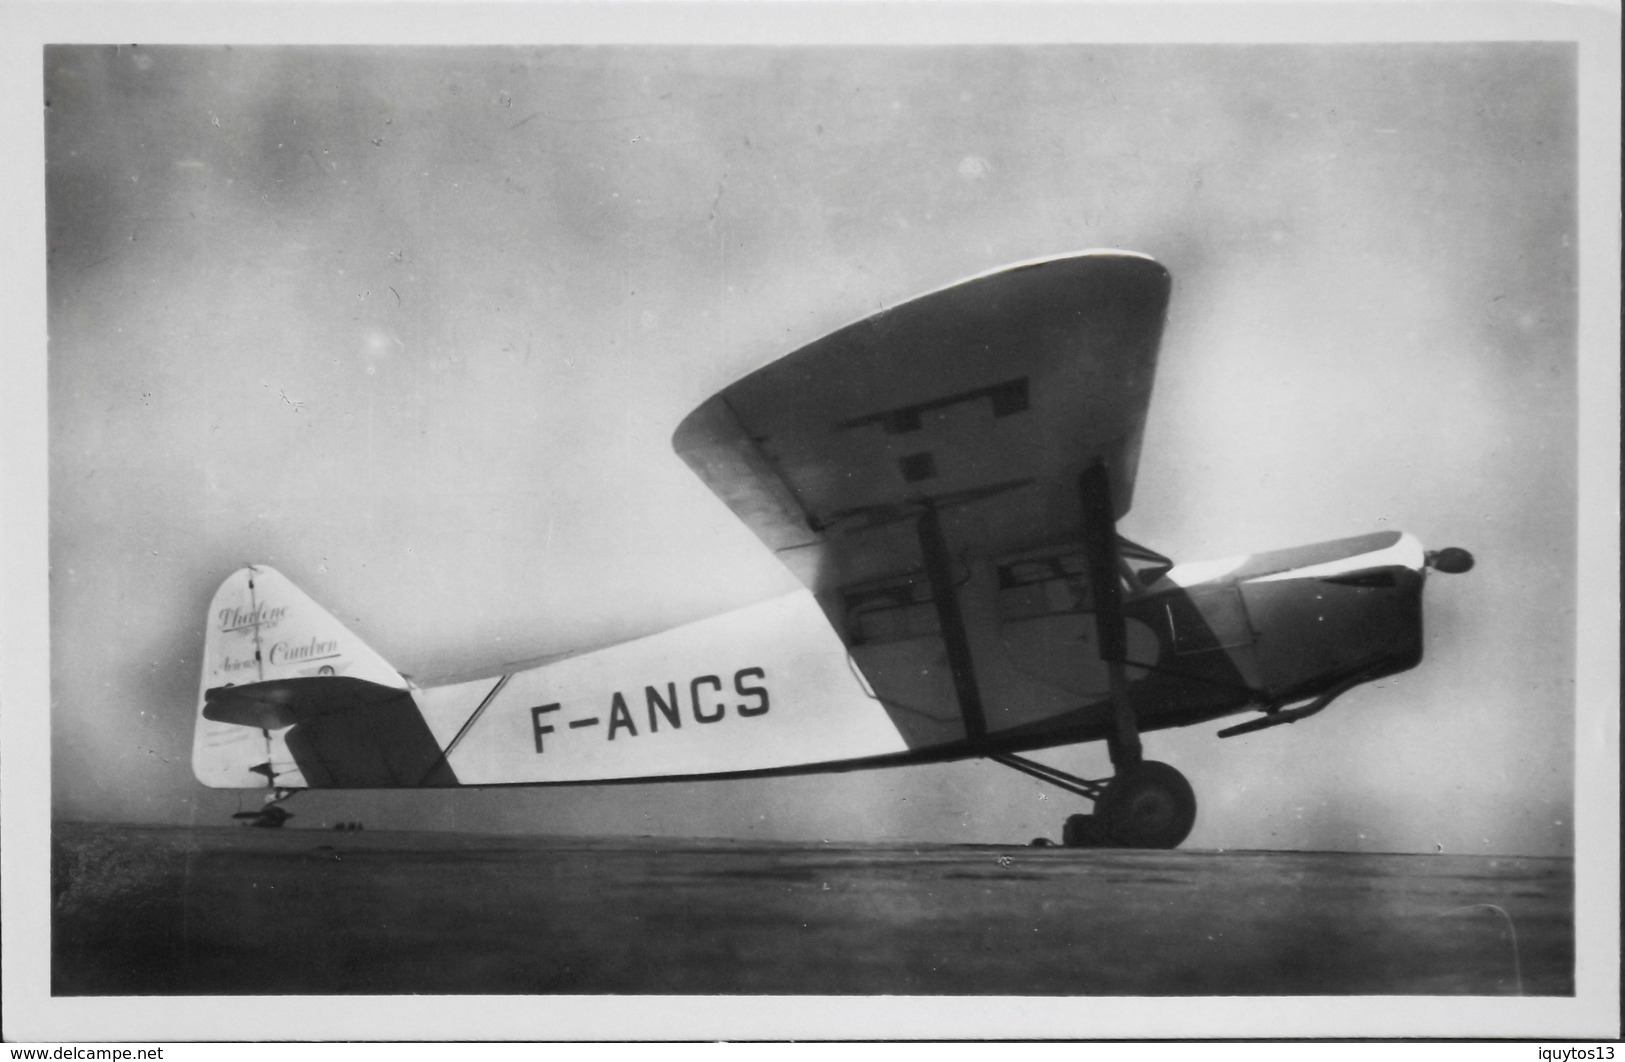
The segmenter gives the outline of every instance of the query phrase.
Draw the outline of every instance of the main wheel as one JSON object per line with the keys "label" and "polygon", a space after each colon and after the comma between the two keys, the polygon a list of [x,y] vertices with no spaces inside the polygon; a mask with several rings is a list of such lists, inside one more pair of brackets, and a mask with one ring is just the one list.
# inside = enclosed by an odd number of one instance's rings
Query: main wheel
{"label": "main wheel", "polygon": [[1111,843],[1130,848],[1175,848],[1189,835],[1196,819],[1196,800],[1191,786],[1181,773],[1169,765],[1155,761],[1143,761],[1118,773],[1108,785],[1095,810]]}

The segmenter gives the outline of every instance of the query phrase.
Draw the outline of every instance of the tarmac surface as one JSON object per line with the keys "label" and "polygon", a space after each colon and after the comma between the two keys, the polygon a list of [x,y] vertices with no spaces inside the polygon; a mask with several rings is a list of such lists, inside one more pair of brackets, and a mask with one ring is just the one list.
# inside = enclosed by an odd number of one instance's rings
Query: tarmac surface
{"label": "tarmac surface", "polygon": [[1574,988],[1573,868],[1571,859],[1294,852],[1131,851],[987,846],[813,844],[218,828],[195,829],[56,823],[53,844],[53,995],[435,994],[902,995],[1572,995]]}

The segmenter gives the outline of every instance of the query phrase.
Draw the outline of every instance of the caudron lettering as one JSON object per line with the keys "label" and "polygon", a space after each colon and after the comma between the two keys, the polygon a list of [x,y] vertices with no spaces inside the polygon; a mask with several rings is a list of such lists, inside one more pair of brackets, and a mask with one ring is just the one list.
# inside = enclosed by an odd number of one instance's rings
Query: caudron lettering
{"label": "caudron lettering", "polygon": [[[660,687],[646,685],[643,690],[643,712],[636,712],[626,694],[618,690],[611,693],[606,720],[595,715],[573,718],[567,723],[570,730],[604,727],[607,741],[682,728],[687,719],[701,725],[714,724],[726,718],[731,710],[741,718],[759,717],[767,713],[772,705],[764,668],[750,667],[735,671],[731,678],[732,697],[728,695],[729,685],[718,675],[701,675],[689,681],[685,689],[675,682],[669,682]],[[554,734],[556,726],[542,721],[544,716],[561,711],[564,707],[560,702],[531,708],[529,712],[536,753],[544,752],[544,736]]]}
{"label": "caudron lettering", "polygon": [[268,656],[269,662],[273,665],[306,661],[336,655],[338,650],[338,643],[334,641],[324,641],[313,637],[306,643],[291,643],[287,641],[279,641],[271,646]]}

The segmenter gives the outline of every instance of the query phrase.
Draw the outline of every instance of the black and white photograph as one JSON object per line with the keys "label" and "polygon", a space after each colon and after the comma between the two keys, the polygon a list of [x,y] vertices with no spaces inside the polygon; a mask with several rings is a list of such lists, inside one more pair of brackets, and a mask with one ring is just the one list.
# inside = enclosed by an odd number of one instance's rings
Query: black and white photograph
{"label": "black and white photograph", "polygon": [[7,499],[6,726],[8,856],[33,868],[6,890],[9,998],[37,1001],[22,1039],[445,1039],[1313,1037],[1618,1035],[1618,9],[1479,5],[1301,5],[1269,32],[1240,5],[1204,9],[916,5],[888,21],[866,3],[725,12],[682,30],[673,4],[479,7],[386,4],[320,28],[236,3],[190,27],[177,7],[115,17],[118,33],[44,18],[28,44],[21,198],[26,283],[8,298],[40,319],[8,359]]}

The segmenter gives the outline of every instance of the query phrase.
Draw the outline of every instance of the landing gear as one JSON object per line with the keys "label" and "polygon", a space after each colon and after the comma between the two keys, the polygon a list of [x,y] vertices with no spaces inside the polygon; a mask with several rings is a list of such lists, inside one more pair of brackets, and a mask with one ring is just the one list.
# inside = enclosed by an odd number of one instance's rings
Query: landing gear
{"label": "landing gear", "polygon": [[1196,818],[1196,799],[1191,786],[1181,773],[1167,763],[1145,760],[1119,771],[1109,783],[1093,817],[1113,843],[1124,847],[1170,849],[1178,846],[1190,833]]}
{"label": "landing gear", "polygon": [[1078,482],[1083,538],[1089,565],[1090,583],[1096,594],[1099,659],[1107,665],[1114,726],[1106,741],[1115,775],[1093,796],[1096,815],[1070,818],[1067,831],[1080,844],[1103,842],[1133,848],[1174,848],[1187,837],[1195,821],[1196,802],[1190,785],[1179,772],[1167,764],[1143,759],[1137,714],[1128,690],[1126,624],[1121,601],[1128,586],[1122,574],[1126,566],[1119,552],[1114,520],[1115,510],[1107,467],[1097,463],[1084,470]]}
{"label": "landing gear", "polygon": [[1178,770],[1163,762],[1143,760],[1118,766],[1114,777],[1104,780],[1087,780],[1013,754],[996,754],[990,759],[1096,802],[1094,814],[1076,814],[1067,818],[1063,826],[1061,843],[1067,847],[1108,847],[1170,849],[1179,846],[1191,832],[1196,818],[1196,799],[1191,786]]}
{"label": "landing gear", "polygon": [[240,811],[231,816],[235,819],[242,820],[244,826],[275,829],[281,827],[295,815],[279,805],[296,794],[298,790],[278,787],[264,797],[261,808],[253,811]]}
{"label": "landing gear", "polygon": [[1196,804],[1194,793],[1187,780],[1173,767],[1157,761],[1143,761],[1117,774],[1107,783],[1103,795],[1097,801],[1095,814],[1074,814],[1063,825],[1062,843],[1069,847],[1115,847],[1161,849],[1176,848],[1189,834],[1195,822]]}
{"label": "landing gear", "polygon": [[1069,847],[1115,847],[1161,849],[1175,849],[1189,834],[1196,818],[1196,802],[1193,790],[1182,774],[1169,765],[1155,761],[1142,761],[1120,772],[1105,785],[1104,792],[1097,800],[1095,813],[1070,815],[1063,826],[1062,843]]}
{"label": "landing gear", "polygon": [[[1078,483],[1082,536],[1088,563],[1089,584],[1094,591],[1098,660],[1106,666],[1109,684],[1112,728],[1105,736],[1114,774],[1109,780],[1083,779],[1011,753],[993,754],[990,759],[1094,801],[1095,814],[1070,816],[1063,826],[1063,844],[1070,847],[1174,848],[1188,836],[1195,822],[1196,802],[1192,788],[1180,772],[1167,764],[1143,759],[1138,717],[1129,692],[1126,622],[1121,602],[1125,593],[1132,592],[1115,529],[1116,508],[1107,467],[1099,461],[1082,471]],[[974,734],[967,715],[967,736],[980,737],[985,731],[977,714],[978,727]]]}

